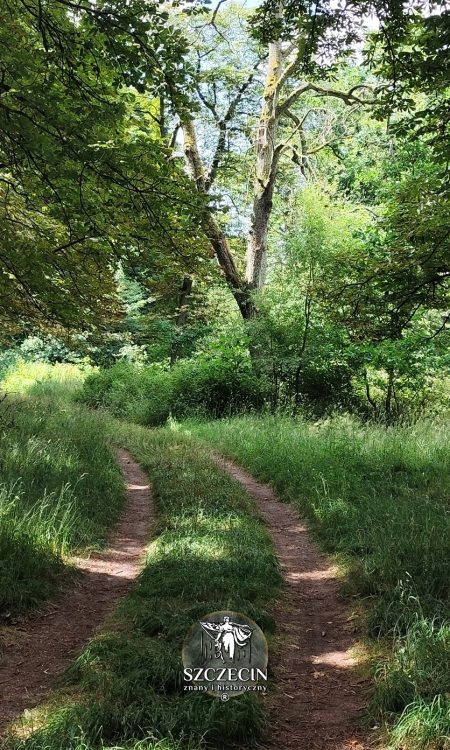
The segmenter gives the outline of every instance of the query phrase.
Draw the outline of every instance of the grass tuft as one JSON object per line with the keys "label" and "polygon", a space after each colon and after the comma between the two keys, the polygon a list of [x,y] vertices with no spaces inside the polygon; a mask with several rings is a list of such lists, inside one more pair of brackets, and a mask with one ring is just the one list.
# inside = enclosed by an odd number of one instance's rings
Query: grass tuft
{"label": "grass tuft", "polygon": [[109,530],[117,519],[123,504],[123,482],[101,421],[86,409],[71,403],[46,399],[27,398],[19,401],[7,399],[0,406],[0,613],[8,615],[34,607],[55,593],[70,568],[65,556],[98,548],[104,544]]}

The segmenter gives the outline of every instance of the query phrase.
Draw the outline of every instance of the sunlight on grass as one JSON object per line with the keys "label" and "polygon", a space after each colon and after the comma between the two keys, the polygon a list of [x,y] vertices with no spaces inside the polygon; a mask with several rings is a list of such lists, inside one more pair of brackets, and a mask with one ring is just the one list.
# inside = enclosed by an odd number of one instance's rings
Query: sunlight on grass
{"label": "sunlight on grass", "polygon": [[82,366],[68,363],[59,363],[51,364],[44,362],[30,362],[19,359],[9,371],[0,383],[0,392],[23,395],[31,392],[34,395],[50,395],[60,394],[65,397],[79,389],[87,375],[93,368],[87,365]]}
{"label": "sunlight on grass", "polygon": [[[386,427],[361,423],[347,415],[312,423],[300,420],[295,421],[278,417],[245,417],[205,423],[190,421],[185,429],[239,462],[261,478],[271,483],[283,499],[294,502],[325,550],[336,555],[346,593],[365,599],[368,634],[387,644],[375,660],[375,690],[370,708],[376,720],[381,719],[390,729],[387,742],[407,750],[441,750],[449,744],[450,718],[447,699],[450,664],[449,598],[450,588],[450,518],[448,511],[450,476],[450,426],[425,420],[410,426]],[[327,571],[316,571],[310,575],[322,577]]]}
{"label": "sunlight on grass", "polygon": [[[120,603],[114,619],[114,630],[100,635],[86,646],[66,675],[64,689],[48,711],[43,724],[28,736],[11,740],[9,747],[18,750],[88,750],[111,747],[133,750],[199,750],[207,745],[229,749],[235,745],[249,747],[260,738],[266,722],[264,703],[257,695],[248,694],[227,703],[199,694],[184,695],[181,684],[181,648],[185,635],[194,622],[208,612],[225,609],[243,612],[258,623],[268,636],[274,631],[274,621],[267,609],[280,594],[281,575],[267,531],[256,515],[253,501],[238,484],[213,465],[206,452],[183,435],[169,430],[149,431],[139,427],[111,421],[108,429],[115,440],[128,449],[148,472],[158,513],[159,534],[148,549],[145,567],[128,597]],[[71,702],[72,689],[79,697]]]}
{"label": "sunlight on grass", "polygon": [[109,529],[118,517],[124,497],[122,479],[109,445],[109,439],[98,417],[82,407],[52,399],[23,398],[18,400],[13,396],[0,404],[0,537],[0,610],[9,614],[35,606],[55,593],[71,566],[65,558],[75,553],[95,549],[104,544]]}

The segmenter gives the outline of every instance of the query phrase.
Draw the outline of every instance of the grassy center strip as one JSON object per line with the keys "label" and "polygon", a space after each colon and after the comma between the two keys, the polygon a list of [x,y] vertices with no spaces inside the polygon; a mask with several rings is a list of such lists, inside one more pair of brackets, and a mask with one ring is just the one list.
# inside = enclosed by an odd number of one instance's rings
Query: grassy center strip
{"label": "grassy center strip", "polygon": [[53,708],[48,711],[41,727],[24,739],[13,741],[13,747],[76,750],[112,745],[133,748],[186,748],[247,746],[260,736],[265,724],[264,700],[254,694],[247,694],[226,702],[198,693],[184,693],[181,684],[181,648],[186,633],[194,622],[209,612],[226,609],[242,612],[257,622],[267,636],[274,631],[274,623],[266,609],[280,593],[281,577],[270,539],[263,524],[256,515],[253,502],[238,484],[213,465],[206,452],[187,436],[170,430],[149,431],[136,426],[113,423],[114,439],[130,451],[150,477],[159,518],[159,535],[151,546],[145,567],[130,595],[122,603],[116,615],[115,627],[95,639],[82,653],[67,676],[67,684]]}

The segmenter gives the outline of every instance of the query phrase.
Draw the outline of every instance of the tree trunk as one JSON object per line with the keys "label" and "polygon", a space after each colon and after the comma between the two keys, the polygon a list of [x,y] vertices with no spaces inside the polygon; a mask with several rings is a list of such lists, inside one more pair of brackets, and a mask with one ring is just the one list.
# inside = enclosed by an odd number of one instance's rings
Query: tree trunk
{"label": "tree trunk", "polygon": [[[278,127],[280,115],[278,109],[279,97],[285,64],[280,41],[274,41],[269,44],[269,52],[263,97],[256,142],[256,157],[252,212],[249,233],[247,241],[245,279],[238,272],[226,237],[212,212],[206,211],[202,227],[210,241],[217,259],[244,319],[249,319],[255,315],[256,309],[252,299],[252,293],[261,289],[265,280],[267,260],[267,238],[269,222],[272,210],[273,195],[279,157],[281,152],[277,142]],[[182,124],[184,139],[184,148],[185,160],[188,173],[195,183],[198,190],[207,194],[211,184],[210,175],[206,174],[199,152],[194,122],[187,117]],[[241,87],[239,94],[246,88]]]}
{"label": "tree trunk", "polygon": [[[206,209],[203,215],[202,223],[203,229],[213,249],[215,256],[244,319],[249,319],[256,313],[250,294],[250,288],[241,277],[237,269],[227,238],[211,210]],[[182,124],[184,139],[184,151],[186,168],[188,173],[200,192],[207,192],[203,164],[199,153],[195,125],[192,120],[185,120]]]}
{"label": "tree trunk", "polygon": [[220,226],[212,213],[205,214],[203,225],[204,231],[210,242],[222,272],[240,310],[242,317],[247,320],[253,317],[256,311],[254,304],[251,298],[250,288],[241,278],[235,264],[227,239]]}
{"label": "tree trunk", "polygon": [[282,73],[283,61],[280,42],[275,41],[269,44],[269,55],[262,106],[259,123],[256,146],[256,160],[253,204],[250,229],[247,243],[246,266],[246,281],[251,290],[260,290],[265,280],[267,259],[267,237],[269,221],[272,209],[273,194],[276,174],[276,143],[279,118],[277,114],[277,109],[279,94],[279,80]]}
{"label": "tree trunk", "polygon": [[392,401],[394,393],[394,369],[391,365],[388,369],[388,383],[386,396],[385,407],[385,414],[387,419],[390,419],[392,410]]}
{"label": "tree trunk", "polygon": [[[291,44],[287,44],[284,49],[281,41],[276,39],[268,44],[267,69],[255,146],[255,168],[251,219],[247,241],[245,274],[238,273],[227,239],[211,210],[206,210],[203,226],[228,284],[245,319],[251,318],[257,312],[252,299],[253,292],[260,290],[265,282],[267,259],[267,237],[279,160],[283,153],[292,151],[294,160],[303,170],[305,156],[303,122],[289,108],[304,94],[312,90],[321,95],[336,97],[350,104],[365,102],[355,94],[355,86],[347,92],[321,86],[305,80],[286,92],[286,82],[293,82],[304,54],[305,41],[301,35]],[[199,93],[200,97],[213,116],[218,130],[218,138],[209,169],[203,163],[199,152],[194,122],[185,111],[179,114],[184,135],[184,149],[187,171],[201,193],[208,194],[218,174],[226,149],[227,135],[230,131],[234,117],[245,93],[257,74],[253,73],[237,89],[224,114],[215,99],[208,101]],[[296,124],[284,142],[277,143],[280,119],[287,116]],[[284,0],[275,0],[274,14],[282,18],[286,9]],[[300,157],[292,140],[294,133],[301,139],[302,148]],[[325,143],[309,153],[314,153],[330,145]]]}
{"label": "tree trunk", "polygon": [[365,385],[365,391],[367,400],[374,410],[375,408],[376,410],[376,403],[373,399],[370,392],[370,385],[369,383],[367,369],[364,369],[363,374],[364,381]]}
{"label": "tree trunk", "polygon": [[[256,309],[252,299],[252,293],[261,289],[265,280],[267,259],[267,237],[272,205],[279,153],[276,145],[279,117],[277,110],[280,90],[280,80],[283,72],[284,62],[280,41],[274,41],[269,44],[269,56],[256,143],[256,158],[252,213],[249,233],[247,242],[245,278],[242,278],[237,270],[227,239],[213,213],[207,210],[204,215],[203,228],[211,244],[221,269],[238,305],[240,311],[244,319],[250,319],[255,315]],[[184,150],[187,172],[195,183],[198,190],[207,194],[210,187],[211,181],[205,170],[199,152],[194,122],[187,117],[182,124],[184,139]]]}
{"label": "tree trunk", "polygon": [[[193,283],[191,277],[184,277],[180,292],[177,316],[176,317],[176,324],[177,328],[181,328],[186,324],[188,311],[188,303],[192,290]],[[173,341],[170,354],[170,363],[171,367],[175,363],[179,356],[179,346],[177,341]]]}

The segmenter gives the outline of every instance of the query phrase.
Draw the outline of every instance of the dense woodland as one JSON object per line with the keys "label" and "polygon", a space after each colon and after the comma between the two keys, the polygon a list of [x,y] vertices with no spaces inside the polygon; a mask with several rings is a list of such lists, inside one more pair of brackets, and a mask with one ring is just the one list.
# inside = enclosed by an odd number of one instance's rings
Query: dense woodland
{"label": "dense woodland", "polygon": [[[208,612],[225,599],[273,633],[270,605],[281,588],[273,550],[235,486],[212,466],[205,446],[213,445],[273,485],[282,498],[297,506],[323,550],[338,557],[347,598],[355,604],[374,690],[364,718],[376,747],[403,750],[448,750],[450,744],[448,586],[449,579],[450,377],[450,115],[449,82],[450,8],[447,2],[388,0],[234,2],[230,0],[0,0],[0,521],[0,655],[3,629],[57,593],[70,577],[70,555],[101,547],[121,512],[123,488],[111,445],[126,447],[151,476],[162,531],[142,578],[143,592],[131,594],[119,617],[131,627],[94,642],[71,670],[68,683],[81,699],[59,697],[40,728],[10,738],[5,747],[53,750],[131,749],[196,750],[209,746],[246,747],[259,740],[268,726],[260,703],[253,699],[213,708],[198,695],[194,712],[175,690],[180,639],[212,580],[218,593]],[[228,567],[225,581],[214,568],[199,572],[192,550],[213,544],[204,534],[242,556],[264,595],[256,599],[238,565]],[[163,630],[177,607],[184,613],[176,629]],[[243,531],[226,515],[230,507],[243,516]],[[197,520],[205,512],[204,533]]]}
{"label": "dense woodland", "polygon": [[[350,3],[344,9],[298,2],[247,9],[236,4],[168,6],[137,2],[94,6],[56,1],[39,6],[6,2],[2,10],[1,187],[2,263],[1,310],[4,367],[16,356],[49,361],[88,362],[105,368],[115,363],[151,366],[145,377],[174,382],[187,409],[205,406],[216,414],[250,406],[288,409],[340,407],[390,419],[447,403],[449,238],[448,231],[448,15],[442,4]],[[203,384],[215,404],[203,404]],[[167,412],[180,409],[168,401]]]}

